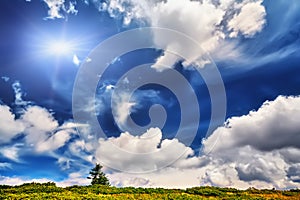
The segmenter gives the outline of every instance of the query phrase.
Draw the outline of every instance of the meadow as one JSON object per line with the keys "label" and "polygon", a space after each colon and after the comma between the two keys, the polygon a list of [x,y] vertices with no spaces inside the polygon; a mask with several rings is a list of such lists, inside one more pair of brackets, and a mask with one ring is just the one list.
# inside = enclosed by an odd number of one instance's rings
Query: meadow
{"label": "meadow", "polygon": [[64,188],[58,187],[54,183],[48,182],[50,183],[28,183],[18,186],[0,185],[0,199],[112,199],[122,200],[125,199],[145,199],[149,200],[164,199],[181,199],[179,200],[188,199],[196,200],[207,199],[222,199],[226,200],[233,199],[291,199],[300,200],[300,189],[282,190],[259,190],[254,188],[250,188],[246,190],[239,190],[232,188],[209,187],[207,186],[184,189],[174,189],[152,188],[140,188],[128,187],[120,188],[109,186],[94,185],[88,186],[78,186],[76,185]]}

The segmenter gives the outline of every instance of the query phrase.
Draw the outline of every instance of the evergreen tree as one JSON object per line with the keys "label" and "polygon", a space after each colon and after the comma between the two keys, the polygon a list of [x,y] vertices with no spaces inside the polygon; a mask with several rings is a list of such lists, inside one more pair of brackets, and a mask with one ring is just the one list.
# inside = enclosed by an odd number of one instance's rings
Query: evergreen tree
{"label": "evergreen tree", "polygon": [[108,186],[110,185],[109,181],[104,172],[101,171],[101,170],[103,166],[99,165],[101,164],[96,163],[95,167],[91,169],[90,173],[89,171],[90,176],[86,178],[91,179],[92,179],[91,184],[94,185],[98,184],[99,185],[108,185]]}

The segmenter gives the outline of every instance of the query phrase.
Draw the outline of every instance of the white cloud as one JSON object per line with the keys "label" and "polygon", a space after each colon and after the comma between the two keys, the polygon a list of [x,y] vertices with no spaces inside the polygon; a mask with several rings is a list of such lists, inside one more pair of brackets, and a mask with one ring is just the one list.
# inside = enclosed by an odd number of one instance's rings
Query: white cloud
{"label": "white cloud", "polygon": [[61,13],[64,9],[63,10],[65,0],[44,0],[44,1],[47,5],[49,9],[48,12],[49,17],[47,17],[51,19],[58,18],[64,18],[63,14]]}
{"label": "white cloud", "polygon": [[[117,124],[121,126],[125,124],[128,117],[131,114],[133,106],[135,106],[136,105],[135,100],[131,99],[131,98],[129,93],[123,92],[124,93],[119,93],[116,95],[114,95],[114,97],[112,100],[112,107],[115,119],[117,123]],[[129,99],[130,99],[132,100],[130,102]]]}
{"label": "white cloud", "polygon": [[76,124],[71,122],[67,122],[59,126],[58,122],[48,110],[44,108],[37,106],[28,106],[23,112],[19,119],[15,119],[14,115],[9,111],[9,107],[5,106],[0,106],[0,115],[4,115],[6,120],[0,122],[6,123],[1,126],[2,132],[2,136],[4,141],[8,142],[15,136],[20,133],[24,133],[25,144],[29,147],[33,148],[35,151],[40,153],[45,152],[51,152],[65,145],[67,141],[71,139],[72,135],[76,134],[75,128],[79,128],[84,127],[87,125],[80,124]]}
{"label": "white cloud", "polygon": [[58,127],[58,123],[54,118],[50,112],[46,109],[38,106],[29,106],[31,107],[27,107],[25,113],[22,115],[21,119],[26,123],[27,123],[29,128],[33,127],[33,128],[46,132],[50,132],[54,130]]}
{"label": "white cloud", "polygon": [[[246,37],[251,37],[262,30],[265,23],[265,17],[266,13],[264,7],[261,5],[262,1],[242,1],[239,3],[231,0],[221,1],[217,5],[211,1],[196,1],[184,0],[180,1],[172,0],[168,0],[156,4],[150,16],[151,25],[160,27],[169,28],[185,34],[199,43],[200,47],[198,48],[192,48],[188,45],[177,43],[179,40],[174,38],[173,42],[169,42],[164,46],[166,51],[171,50],[178,52],[183,52],[187,55],[186,60],[183,64],[186,67],[191,65],[203,68],[207,62],[202,62],[206,52],[212,53],[219,52],[225,38],[229,36],[233,38],[237,36],[236,32],[239,32]],[[167,53],[158,59],[154,67],[159,69],[164,64],[171,66],[178,61],[178,58],[174,58],[170,53]],[[169,36],[160,35],[154,35],[154,42],[161,45],[166,41]],[[227,59],[227,54],[223,53],[221,57]],[[224,27],[224,24],[228,24],[228,27]],[[227,29],[232,30],[229,34]],[[163,68],[159,70],[164,70],[164,66]]]}
{"label": "white cloud", "polygon": [[200,163],[199,158],[191,157],[194,153],[192,149],[179,142],[177,139],[170,140],[166,139],[162,140],[162,131],[158,128],[152,128],[140,136],[134,136],[127,132],[121,134],[118,138],[113,137],[106,139],[99,139],[99,144],[95,154],[96,158],[96,162],[102,162],[108,166],[119,170],[137,173],[142,173],[159,169],[168,165],[176,167],[190,167],[199,165]]}
{"label": "white cloud", "polygon": [[24,131],[25,127],[23,123],[19,120],[15,119],[15,115],[11,112],[10,107],[9,107],[5,105],[0,105],[0,144],[9,142],[16,136]]}
{"label": "white cloud", "polygon": [[70,0],[68,8],[67,7],[66,11],[68,14],[72,14],[76,15],[78,12],[79,11],[75,8],[76,2],[71,2]]}
{"label": "white cloud", "polygon": [[[21,86],[19,82],[14,82],[13,86],[16,98],[15,109],[19,116],[17,117],[12,113],[11,108],[5,105],[0,105],[0,145],[1,143],[0,153],[2,156],[15,162],[19,162],[19,156],[25,152],[27,153],[32,152],[42,154],[48,154],[58,158],[58,155],[55,155],[54,151],[67,144],[68,141],[77,133],[76,128],[84,129],[88,126],[84,124],[77,124],[69,121],[59,126],[58,121],[54,118],[52,113],[45,108],[38,106],[32,106],[28,105],[28,102],[23,100]],[[17,139],[16,144],[10,144],[15,137]],[[18,140],[16,137],[19,136]]]}
{"label": "white cloud", "polygon": [[236,14],[228,23],[228,29],[233,31],[230,33],[230,37],[236,37],[239,32],[247,37],[251,37],[255,35],[257,32],[261,31],[266,21],[265,19],[266,13],[265,7],[260,4],[262,4],[262,0],[261,1],[253,2],[246,4],[242,7],[240,13]]}
{"label": "white cloud", "polygon": [[[22,152],[31,152],[32,150],[36,153],[44,153],[51,154],[56,150],[63,146],[77,133],[75,129],[80,128],[86,127],[86,125],[80,124],[76,124],[71,122],[67,122],[60,126],[59,127],[58,123],[47,109],[37,106],[28,106],[22,113],[19,119],[15,119],[15,115],[11,112],[9,107],[1,104],[0,109],[0,116],[2,120],[0,122],[0,144],[5,144],[0,149],[0,154],[4,157],[12,161],[19,162],[19,154],[22,154]],[[25,137],[20,137],[15,145],[10,144],[13,138],[21,134]]]}
{"label": "white cloud", "polygon": [[[228,37],[237,37],[239,32],[243,36],[248,37],[252,37],[257,33],[261,31],[265,23],[266,10],[262,4],[262,0],[244,0],[237,2],[233,0],[228,0],[212,1],[206,0],[202,1],[180,0],[182,1],[170,0],[165,1],[159,0],[150,2],[133,0],[112,0],[103,4],[98,1],[94,2],[100,11],[107,11],[113,17],[123,19],[125,26],[136,20],[142,24],[146,23],[152,26],[172,29],[180,32],[192,38],[202,46],[198,48],[192,48],[188,45],[180,43],[179,38],[169,38],[171,35],[154,34],[153,41],[157,45],[162,46],[165,52],[157,61],[153,67],[159,71],[162,71],[173,65],[180,59],[171,52],[185,52],[187,60],[183,63],[185,67],[192,65],[200,67],[204,67],[206,62],[202,63],[205,52],[213,53],[214,52],[220,52],[220,47],[222,47],[222,42]],[[222,56],[223,59],[227,58],[227,54],[223,53]]]}
{"label": "white cloud", "polygon": [[201,169],[188,169],[168,168],[153,173],[137,174],[133,174],[117,172],[109,175],[108,176],[113,185],[119,185],[124,186],[143,187],[153,187],[176,188],[184,188],[196,186],[200,186],[199,172],[201,172]]}
{"label": "white cloud", "polygon": [[66,179],[59,182],[57,182],[57,185],[61,187],[64,187],[76,185],[88,185],[90,184],[90,180],[88,179],[84,176],[82,176],[82,173],[76,172],[69,174],[69,177]]}
{"label": "white cloud", "polygon": [[86,161],[92,164],[94,156],[90,154],[90,153],[94,151],[95,147],[94,147],[93,143],[91,143],[82,139],[78,139],[80,140],[76,140],[68,144],[69,152],[72,154],[70,155],[76,156],[76,157]]}
{"label": "white cloud", "polygon": [[52,182],[51,180],[42,178],[43,179],[27,179],[23,178],[25,179],[18,177],[10,177],[0,176],[0,184],[3,185],[20,185],[24,183],[32,183],[30,182],[43,183]]}
{"label": "white cloud", "polygon": [[[203,141],[203,153],[198,157],[191,148],[186,146],[175,139],[162,139],[162,131],[157,128],[152,128],[140,136],[134,136],[129,133],[123,133],[118,137],[113,137],[106,139],[99,139],[98,145],[94,145],[90,140],[77,139],[69,143],[66,156],[55,155],[61,168],[70,170],[75,165],[88,170],[78,159],[84,160],[88,162],[99,162],[124,171],[109,171],[108,175],[113,185],[154,187],[183,188],[201,185],[210,185],[226,187],[235,187],[244,189],[249,187],[266,188],[289,188],[300,187],[299,181],[300,173],[300,148],[298,141],[300,127],[298,122],[300,110],[300,97],[286,97],[280,96],[273,101],[266,102],[256,111],[251,111],[248,115],[230,118],[225,125],[216,129],[210,137]],[[29,107],[19,119],[15,119],[8,106],[0,106],[5,111],[0,113],[10,117],[10,123],[18,122],[26,126],[26,138],[31,131],[37,131],[36,139],[33,146],[36,153],[44,153],[53,152],[66,144],[74,133],[76,127],[86,128],[86,125],[67,122],[60,126],[50,113],[46,109],[35,106]],[[13,161],[19,161],[20,149],[16,146],[10,147],[6,145],[0,151],[3,156]],[[68,179],[56,183],[62,186],[77,184],[89,184],[88,180],[76,173],[70,175]],[[0,183],[17,184],[33,181],[25,179],[1,177]],[[1,167],[10,167],[10,163],[1,163]],[[125,171],[136,172],[131,174]],[[168,147],[168,151],[162,150]],[[153,171],[148,173],[145,171]]]}
{"label": "white cloud", "polygon": [[[219,51],[219,44],[227,37],[237,37],[239,33],[246,37],[252,37],[257,33],[261,31],[266,22],[266,10],[262,4],[263,0],[244,0],[237,2],[233,0],[220,0],[219,2],[207,0],[202,1],[182,0],[181,1],[171,0],[142,1],[136,0],[112,0],[104,2],[96,0],[92,2],[100,12],[107,11],[112,18],[123,19],[123,24],[127,27],[133,20],[140,22],[141,25],[146,24],[154,26],[172,29],[186,34],[191,37],[200,44],[203,49],[211,53],[215,51]],[[69,14],[77,14],[78,10],[75,9],[76,2],[67,2],[64,0],[44,0],[49,9],[48,14],[50,19],[59,18],[63,18]],[[196,61],[205,53],[200,49],[193,49],[183,44],[177,45],[175,41],[165,45],[162,41],[166,41],[163,35],[154,35],[153,42],[163,44],[166,50],[180,48],[176,50],[187,52],[188,56],[186,65],[197,64],[201,67],[204,67]],[[159,71],[164,70],[159,68],[160,64],[165,64],[172,65],[179,59],[166,52],[165,55],[159,58],[155,66]]]}
{"label": "white cloud", "polygon": [[[239,117],[234,117],[226,121],[226,126],[218,128],[209,138],[204,141],[205,151],[208,152],[213,147],[212,152],[221,152],[224,150],[234,147],[242,146],[246,144],[251,146],[259,150],[266,151],[290,147],[300,148],[299,140],[300,142],[300,136],[299,132],[300,128],[300,124],[298,120],[300,117],[300,97],[288,97],[280,96],[273,101],[268,101],[264,103],[258,111],[252,111],[247,115]],[[221,145],[215,144],[215,141],[222,141]]]}
{"label": "white cloud", "polygon": [[6,82],[7,82],[11,79],[10,78],[6,76],[2,76],[1,79]]}
{"label": "white cloud", "polygon": [[[251,186],[258,187],[278,188],[299,187],[300,167],[299,125],[300,109],[299,97],[280,97],[271,102],[267,102],[257,111],[253,111],[244,116],[230,118],[224,126],[218,128],[210,137],[203,141],[204,151],[202,156],[195,156],[191,148],[187,147],[176,140],[162,140],[162,132],[158,129],[151,129],[142,136],[134,136],[127,132],[122,134],[119,138],[100,139],[95,159],[128,171],[141,171],[151,169],[156,165],[163,165],[166,159],[176,160],[178,153],[185,152],[181,158],[167,167],[153,173],[143,174],[129,174],[122,172],[115,172],[109,175],[116,185],[179,187],[186,187],[204,184],[230,187],[247,188]],[[108,10],[111,16],[118,17],[120,12],[124,14],[124,24],[128,25],[134,19],[145,19],[152,25],[175,29],[194,38],[208,51],[216,51],[225,37],[236,37],[239,33],[246,37],[252,37],[261,30],[266,22],[265,18],[266,12],[261,0],[246,1],[220,0],[220,4],[214,4],[209,1],[198,2],[194,1],[157,1],[153,3],[147,3],[143,1],[123,0],[115,0],[102,5],[101,9]],[[28,109],[21,119],[26,123],[28,135],[37,136],[36,144],[44,144],[42,151],[57,149],[66,143],[70,138],[69,132],[63,130],[54,132],[68,127],[60,128],[50,112],[41,108],[37,108],[30,113]],[[154,36],[154,42],[163,43],[167,50],[172,49],[183,51],[190,51],[189,60],[196,61],[201,54],[200,49],[193,49],[174,43],[164,43],[163,36]],[[160,156],[133,157],[127,157],[115,147],[138,154],[157,151],[170,143],[174,144],[172,154],[168,152],[161,152]],[[94,151],[94,147],[89,143],[81,140],[77,140],[69,145],[70,153],[81,156],[82,151]],[[134,103],[120,101],[116,108],[117,117],[121,123],[126,120]],[[49,1],[49,15],[53,18],[62,18],[63,1]],[[7,130],[5,124],[2,129],[0,138],[9,142],[15,135],[19,133],[19,129]],[[156,62],[171,65],[179,59],[167,53]],[[7,124],[19,122],[6,106],[1,113],[4,117],[9,116]],[[78,179],[76,183],[84,181],[79,174],[71,174],[69,180],[61,184],[75,184],[71,180]],[[42,116],[41,120],[36,121],[34,116]],[[16,158],[15,154],[5,154],[12,158]],[[92,161],[92,157],[87,155],[86,160]],[[60,159],[61,162],[68,162],[68,159]],[[234,47],[230,47],[226,55]],[[239,52],[232,55],[233,59]],[[153,138],[148,141],[145,137]]]}
{"label": "white cloud", "polygon": [[37,106],[29,106],[21,117],[21,119],[26,126],[25,135],[26,133],[25,140],[27,145],[32,147],[37,150],[39,149],[39,145],[47,140],[55,131],[58,127],[58,123],[53,117],[51,113],[50,113],[44,108]]}
{"label": "white cloud", "polygon": [[160,1],[159,0],[151,1],[128,0],[111,0],[106,2],[98,1],[94,1],[93,3],[95,4],[99,11],[107,11],[111,17],[124,19],[123,20],[123,24],[125,25],[129,25],[133,20],[142,18],[145,19],[148,17],[149,12],[148,8],[156,2]]}
{"label": "white cloud", "polygon": [[[222,42],[229,37],[237,37],[239,32],[241,36],[248,37],[252,37],[263,29],[266,22],[266,11],[263,4],[263,0],[240,0],[242,1],[226,0],[215,1],[207,0],[202,1],[184,0],[179,1],[175,0],[159,0],[151,1],[129,0],[115,0],[105,1],[96,0],[91,1],[100,12],[107,12],[111,17],[123,20],[123,25],[127,26],[134,21],[140,23],[141,26],[148,25],[156,27],[168,28],[183,33],[192,38],[200,44],[201,48],[190,48],[189,45],[181,44],[175,37],[170,43],[170,38],[161,34],[154,34],[153,38],[153,42],[163,47],[165,54],[161,56],[153,67],[159,71],[162,71],[172,66],[177,62],[179,58],[168,51],[172,50],[176,52],[185,52],[187,61],[183,63],[185,67],[192,65],[201,68],[205,66],[205,62],[201,62],[206,52],[213,53],[218,52],[219,58],[227,59],[227,54],[225,53],[220,57],[220,47],[222,47]],[[63,18],[70,14],[78,14],[75,8],[76,2],[67,2],[64,0],[44,0],[49,9],[48,14],[50,19],[59,18]],[[90,1],[84,1],[89,5]]]}
{"label": "white cloud", "polygon": [[0,169],[11,169],[11,167],[12,167],[10,163],[4,162],[0,162]]}
{"label": "white cloud", "polygon": [[[187,56],[185,66],[187,66],[194,63],[200,67],[205,67],[196,61],[203,56],[205,52],[203,52],[202,48],[207,51],[211,51],[215,49],[219,40],[223,38],[224,34],[217,28],[223,19],[225,11],[206,1],[203,2],[186,0],[179,1],[173,0],[167,0],[169,1],[158,3],[154,8],[151,17],[151,25],[154,26],[168,28],[183,33],[192,38],[202,46],[198,48],[191,48],[185,44],[181,44],[179,38],[172,38],[171,42],[167,38],[171,36],[159,34],[154,34],[154,42],[159,45],[163,45],[166,51],[185,52]],[[166,54],[159,58],[154,66],[157,68],[165,64],[172,67],[179,59],[168,53],[164,53]]]}
{"label": "white cloud", "polygon": [[[21,177],[12,177],[0,176],[0,185],[21,185],[25,183],[33,183],[31,182],[40,183],[55,182],[54,180],[48,179],[47,178],[33,179]],[[86,177],[82,177],[80,173],[71,173],[68,178],[61,181],[56,182],[56,185],[60,187],[65,187],[75,185],[89,185],[90,183],[90,179],[89,181]]]}
{"label": "white cloud", "polygon": [[[8,105],[0,105],[0,157],[7,162],[0,162],[0,168],[9,168],[13,167],[12,163],[19,162],[23,162],[23,156],[35,154],[36,155],[45,155],[50,156],[56,159],[58,164],[62,170],[69,170],[70,168],[75,166],[85,170],[87,167],[82,165],[81,161],[92,162],[93,158],[89,151],[93,151],[93,148],[78,139],[77,130],[75,129],[80,129],[82,134],[86,132],[90,134],[89,127],[87,124],[78,124],[71,121],[67,121],[61,125],[59,125],[58,121],[54,118],[53,113],[46,109],[37,105],[33,106],[22,99],[21,83],[15,82],[13,86],[17,102],[13,110]],[[7,184],[20,184],[27,182],[35,181],[35,179],[31,180],[15,177],[11,178],[7,177],[0,177],[0,183]],[[63,153],[57,153],[57,150],[64,146]],[[37,179],[36,182],[47,182],[46,179]],[[75,181],[73,180],[68,180],[69,184]],[[61,182],[62,186],[68,183]],[[17,116],[12,112],[13,111],[17,112]],[[76,180],[81,181],[77,177]]]}
{"label": "white cloud", "polygon": [[77,66],[79,66],[81,62],[76,54],[73,55],[73,59],[72,59],[74,64]]}
{"label": "white cloud", "polygon": [[88,102],[83,109],[84,109],[85,112],[90,113],[93,115],[94,115],[93,111],[97,112],[94,114],[98,115],[104,111],[106,109],[105,104],[106,96],[102,95],[100,96],[102,97],[98,97],[90,99],[89,100]]}
{"label": "white cloud", "polygon": [[42,141],[36,144],[36,150],[37,152],[41,152],[52,151],[57,149],[65,145],[67,141],[69,141],[71,138],[71,134],[74,134],[74,132],[73,130],[71,131],[62,130],[57,132],[56,133],[44,141]]}
{"label": "white cloud", "polygon": [[[165,101],[160,97],[160,93],[161,92],[149,89],[145,90],[139,89],[132,91],[131,86],[126,89],[120,89],[120,87],[116,86],[107,85],[104,90],[112,94],[111,101],[107,96],[101,95],[102,99],[102,102],[109,106],[111,103],[113,117],[120,130],[124,132],[128,131],[134,135],[141,134],[149,128],[154,127],[161,127],[164,123],[164,118],[162,114],[157,114],[158,112],[155,113],[154,109],[150,108],[149,111],[149,115],[151,119],[151,123],[147,125],[142,127],[136,124],[132,118],[131,114],[135,112],[142,107],[142,103],[145,105],[151,102],[152,104],[157,102],[161,102]],[[126,77],[122,82],[126,84],[131,83]],[[168,103],[171,107],[173,101],[169,99]],[[107,100],[103,100],[106,98]]]}
{"label": "white cloud", "polygon": [[65,18],[65,15],[68,14],[72,14],[76,15],[78,12],[75,7],[76,3],[76,2],[69,1],[68,4],[64,1],[66,0],[42,0],[45,2],[49,9],[48,12],[48,17],[46,18],[50,19],[61,18]]}
{"label": "white cloud", "polygon": [[23,94],[21,87],[21,85],[19,81],[15,81],[12,85],[13,91],[14,89],[15,97],[15,104],[19,106],[26,105],[28,104],[28,102],[23,100],[22,98]]}
{"label": "white cloud", "polygon": [[14,145],[14,146],[5,147],[1,149],[0,150],[0,155],[2,155],[4,157],[16,162],[19,162],[19,158],[18,153],[20,149],[19,149],[18,145]]}
{"label": "white cloud", "polygon": [[[300,127],[297,119],[300,117],[300,97],[286,97],[280,96],[273,101],[267,101],[256,111],[252,111],[247,115],[239,117],[234,117],[228,120],[224,126],[217,128],[210,137],[203,141],[205,155],[211,158],[216,166],[215,171],[219,172],[226,175],[226,173],[220,172],[220,166],[231,166],[230,168],[235,171],[236,175],[233,186],[238,187],[244,187],[248,186],[263,187],[271,186],[279,188],[299,187],[299,182],[295,182],[290,178],[287,172],[291,167],[300,162],[298,158],[300,147],[298,143],[300,135],[299,134]],[[210,180],[210,176],[207,176],[206,180]],[[213,185],[217,182],[211,181]],[[226,186],[223,184],[217,184],[221,186]]]}
{"label": "white cloud", "polygon": [[[201,185],[209,185],[225,187],[234,187],[244,189],[249,187],[264,188],[278,188],[282,189],[300,187],[299,179],[300,175],[300,149],[298,141],[300,127],[298,122],[300,111],[300,97],[286,97],[280,96],[273,101],[266,102],[256,111],[251,111],[248,115],[229,119],[224,127],[218,127],[210,137],[203,141],[203,153],[199,156],[195,155],[192,149],[175,140],[162,140],[160,128],[151,129],[142,136],[133,136],[128,133],[123,133],[119,138],[110,138],[106,140],[100,139],[98,148],[96,154],[96,160],[125,171],[121,173],[119,170],[108,175],[114,185],[153,187],[183,188]],[[163,164],[160,162],[173,158],[175,162],[170,164],[166,167],[150,173],[134,174],[127,173],[126,171],[135,172],[140,172],[148,170],[150,166]],[[165,151],[160,151],[165,145],[172,142],[172,155]],[[154,152],[160,150],[159,156],[150,156],[144,153]],[[176,160],[176,156],[183,152],[183,156]],[[135,153],[130,156],[122,151]],[[143,137],[152,137],[151,141],[143,138]]]}
{"label": "white cloud", "polygon": [[71,121],[67,121],[65,122],[61,125],[60,125],[58,129],[60,130],[67,129],[83,128],[87,127],[88,126],[87,124],[83,124],[75,123]]}

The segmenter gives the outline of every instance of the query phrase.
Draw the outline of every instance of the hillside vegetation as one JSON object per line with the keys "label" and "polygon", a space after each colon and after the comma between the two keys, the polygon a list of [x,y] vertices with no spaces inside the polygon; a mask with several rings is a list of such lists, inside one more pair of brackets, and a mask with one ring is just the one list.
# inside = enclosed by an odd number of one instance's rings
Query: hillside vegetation
{"label": "hillside vegetation", "polygon": [[28,183],[18,186],[0,185],[0,199],[112,199],[146,199],[150,200],[163,199],[217,199],[291,199],[300,200],[300,190],[296,189],[284,191],[276,190],[258,190],[250,187],[248,190],[239,190],[231,188],[205,187],[197,187],[186,189],[174,189],[152,188],[138,188],[130,187],[120,188],[108,186],[95,185],[89,186],[73,186],[64,188],[58,187],[53,183],[43,183],[45,184],[37,183]]}

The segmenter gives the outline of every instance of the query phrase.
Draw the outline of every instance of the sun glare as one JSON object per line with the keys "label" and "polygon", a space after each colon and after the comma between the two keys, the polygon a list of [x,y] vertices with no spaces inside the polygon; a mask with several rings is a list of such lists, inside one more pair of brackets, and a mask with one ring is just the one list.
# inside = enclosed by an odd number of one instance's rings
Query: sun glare
{"label": "sun glare", "polygon": [[61,55],[66,55],[72,53],[72,45],[69,43],[65,41],[53,41],[49,44],[48,51],[50,54]]}

